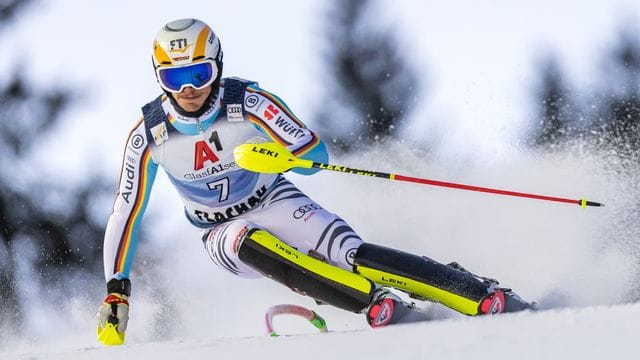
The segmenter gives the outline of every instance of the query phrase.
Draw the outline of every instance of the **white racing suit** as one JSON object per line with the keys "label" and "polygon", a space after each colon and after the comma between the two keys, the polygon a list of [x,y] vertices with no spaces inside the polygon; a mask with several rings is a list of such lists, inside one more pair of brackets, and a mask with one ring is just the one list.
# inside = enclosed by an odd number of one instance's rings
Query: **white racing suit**
{"label": "white racing suit", "polygon": [[[356,233],[340,218],[324,209],[296,188],[281,175],[249,172],[239,167],[234,161],[233,150],[238,145],[249,142],[275,141],[285,146],[297,156],[319,162],[326,162],[328,157],[324,143],[296,117],[282,100],[252,83],[228,77],[220,83],[220,95],[209,111],[197,118],[188,118],[178,113],[165,94],[143,107],[143,117],[134,127],[128,137],[124,153],[119,185],[112,213],[109,219],[104,238],[104,268],[106,280],[129,278],[131,267],[135,257],[141,221],[146,208],[158,166],[162,167],[184,203],[186,217],[195,226],[212,231],[205,233],[205,246],[214,263],[235,274],[247,277],[256,277],[260,274],[239,260],[238,249],[244,234],[253,228],[264,229],[286,243],[304,253],[314,252],[325,258],[328,263],[352,271],[354,253],[363,242]],[[314,170],[294,170],[299,173],[312,174]]]}
{"label": "white racing suit", "polygon": [[[143,118],[134,128],[127,139],[118,192],[106,230],[104,242],[104,268],[108,291],[130,295],[129,275],[137,246],[140,223],[147,204],[158,166],[162,166],[184,203],[186,216],[193,225],[207,230],[202,238],[212,261],[224,269],[239,276],[252,277],[268,274],[271,278],[321,302],[354,312],[364,312],[371,327],[383,326],[394,323],[415,321],[413,308],[387,291],[385,287],[395,288],[422,299],[433,300],[469,316],[526,310],[533,307],[508,289],[498,287],[495,280],[477,276],[456,264],[445,265],[425,257],[363,242],[343,220],[324,209],[296,188],[280,174],[253,173],[240,168],[234,161],[233,150],[239,144],[275,141],[285,146],[297,156],[317,162],[327,162],[328,156],[323,142],[299,121],[280,99],[249,82],[228,78],[221,83],[220,94],[207,112],[197,118],[186,118],[177,112],[170,99],[163,95],[143,107]],[[309,175],[315,170],[294,170]]]}

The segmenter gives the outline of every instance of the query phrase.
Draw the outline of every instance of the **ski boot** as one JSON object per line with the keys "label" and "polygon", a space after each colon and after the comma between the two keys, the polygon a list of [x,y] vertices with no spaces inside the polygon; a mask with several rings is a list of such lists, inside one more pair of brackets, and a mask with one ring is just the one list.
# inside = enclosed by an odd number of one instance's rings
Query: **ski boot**
{"label": "ski boot", "polygon": [[365,243],[360,246],[354,258],[354,271],[366,278],[384,287],[394,288],[404,292],[415,298],[423,299],[442,304],[461,313],[472,316],[533,309],[534,305],[526,302],[509,289],[500,287],[495,279],[478,276],[468,271],[456,263],[445,265],[427,257],[414,255],[397,250],[373,244]]}
{"label": "ski boot", "polygon": [[446,265],[448,266],[470,275],[481,281],[487,285],[489,294],[482,299],[479,306],[479,314],[494,314],[527,310],[536,310],[536,302],[529,303],[525,301],[518,295],[510,289],[498,287],[499,282],[493,278],[483,277],[472,273],[456,262],[452,262]]}

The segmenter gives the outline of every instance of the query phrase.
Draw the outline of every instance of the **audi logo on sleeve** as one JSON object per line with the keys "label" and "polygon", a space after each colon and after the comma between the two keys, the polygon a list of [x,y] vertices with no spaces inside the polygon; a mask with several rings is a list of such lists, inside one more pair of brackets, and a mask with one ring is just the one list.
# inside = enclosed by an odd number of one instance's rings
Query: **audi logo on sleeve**
{"label": "audi logo on sleeve", "polygon": [[311,215],[312,212],[316,210],[320,210],[321,208],[320,206],[314,203],[310,203],[302,206],[298,208],[298,209],[294,211],[293,216],[296,219],[300,219],[304,217],[308,214]]}

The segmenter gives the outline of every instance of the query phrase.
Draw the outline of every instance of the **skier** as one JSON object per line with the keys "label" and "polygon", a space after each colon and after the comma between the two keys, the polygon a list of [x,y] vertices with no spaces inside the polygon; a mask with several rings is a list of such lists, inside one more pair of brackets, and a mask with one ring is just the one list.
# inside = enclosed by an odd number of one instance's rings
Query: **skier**
{"label": "skier", "polygon": [[[324,142],[300,121],[280,98],[260,88],[257,83],[236,78],[222,78],[223,56],[219,39],[207,24],[195,19],[181,19],[168,23],[160,29],[153,43],[152,59],[156,78],[164,93],[141,108],[143,115],[129,134],[125,147],[118,191],[104,236],[104,269],[108,293],[97,314],[98,337],[105,344],[122,344],[127,326],[131,291],[130,270],[137,250],[139,229],[158,167],[162,167],[184,203],[186,219],[202,230],[201,240],[212,261],[220,267],[236,275],[249,278],[267,276],[317,301],[362,314],[373,328],[416,319],[415,311],[386,288],[392,287],[445,305],[463,314],[476,315],[524,310],[531,307],[510,290],[499,287],[496,281],[474,275],[456,264],[444,265],[427,258],[364,242],[346,222],[308,197],[282,175],[250,172],[239,167],[233,159],[233,149],[242,143],[278,142],[301,158],[327,163],[328,155]],[[307,175],[317,170],[295,169],[291,171]]]}

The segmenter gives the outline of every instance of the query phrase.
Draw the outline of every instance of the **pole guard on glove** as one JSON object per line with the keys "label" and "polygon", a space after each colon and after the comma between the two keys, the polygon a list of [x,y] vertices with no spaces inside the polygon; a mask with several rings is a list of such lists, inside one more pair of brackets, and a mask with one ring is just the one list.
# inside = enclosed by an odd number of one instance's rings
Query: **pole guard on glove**
{"label": "pole guard on glove", "polygon": [[129,308],[128,297],[130,293],[130,281],[127,279],[112,279],[107,283],[108,294],[96,315],[97,325],[97,335],[98,339],[102,344],[107,346],[116,345],[123,345],[125,338],[125,332],[127,328]]}
{"label": "pole guard on glove", "polygon": [[99,341],[104,345],[123,345],[125,338],[125,333],[128,321],[128,309],[129,305],[127,296],[116,293],[109,293],[105,299],[97,314],[97,336]]}

